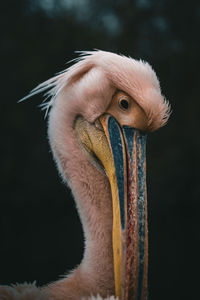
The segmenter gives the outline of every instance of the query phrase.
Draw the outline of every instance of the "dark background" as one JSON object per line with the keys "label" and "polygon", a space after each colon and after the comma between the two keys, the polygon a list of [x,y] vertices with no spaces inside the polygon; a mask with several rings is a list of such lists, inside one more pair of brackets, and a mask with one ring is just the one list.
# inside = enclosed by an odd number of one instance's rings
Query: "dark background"
{"label": "dark background", "polygon": [[0,6],[1,70],[1,144],[0,235],[0,284],[7,284],[35,280],[41,285],[57,279],[68,270],[76,266],[81,260],[83,248],[82,230],[71,194],[61,182],[52,159],[47,139],[47,121],[38,107],[42,100],[42,96],[36,96],[28,101],[19,104],[16,102],[38,84],[66,67],[65,63],[75,57],[74,50],[91,50],[95,48],[121,53],[146,60],[153,66],[161,82],[162,91],[171,104],[173,113],[167,126],[148,137],[148,194],[149,216],[149,288],[150,300],[199,299],[199,288],[200,220],[199,216],[200,206],[200,185],[198,180],[200,139],[199,130],[200,101],[199,97],[200,73],[200,1],[146,0],[106,0],[97,1],[87,0],[41,0],[0,1],[1,2]]}

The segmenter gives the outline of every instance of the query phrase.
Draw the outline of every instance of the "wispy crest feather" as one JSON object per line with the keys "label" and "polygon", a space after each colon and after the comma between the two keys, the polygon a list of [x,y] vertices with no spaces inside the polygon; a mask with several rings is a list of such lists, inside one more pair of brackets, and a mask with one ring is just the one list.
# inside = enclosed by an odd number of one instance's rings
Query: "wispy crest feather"
{"label": "wispy crest feather", "polygon": [[[137,60],[121,55],[99,50],[93,51],[76,51],[79,53],[79,57],[72,60],[73,65],[46,81],[40,84],[35,88],[25,97],[21,101],[29,98],[39,93],[44,93],[45,99],[41,105],[42,109],[46,110],[46,115],[50,108],[54,103],[55,100],[63,90],[65,88],[69,85],[74,83],[91,69],[94,67],[99,68],[104,72],[105,76],[111,83],[117,89],[124,91],[134,98],[135,101],[142,107],[148,118],[149,122],[149,130],[155,130],[165,125],[170,115],[170,106],[168,102],[161,93],[159,81],[153,69],[148,63],[141,60]],[[99,83],[94,83],[94,85]]]}

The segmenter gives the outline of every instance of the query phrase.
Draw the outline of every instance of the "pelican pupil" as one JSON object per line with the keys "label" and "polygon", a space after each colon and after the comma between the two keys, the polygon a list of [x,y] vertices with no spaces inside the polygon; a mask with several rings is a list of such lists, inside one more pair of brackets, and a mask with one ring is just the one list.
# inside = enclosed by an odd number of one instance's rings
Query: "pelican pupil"
{"label": "pelican pupil", "polygon": [[128,109],[129,103],[127,100],[123,99],[120,101],[121,108],[122,107],[124,109]]}

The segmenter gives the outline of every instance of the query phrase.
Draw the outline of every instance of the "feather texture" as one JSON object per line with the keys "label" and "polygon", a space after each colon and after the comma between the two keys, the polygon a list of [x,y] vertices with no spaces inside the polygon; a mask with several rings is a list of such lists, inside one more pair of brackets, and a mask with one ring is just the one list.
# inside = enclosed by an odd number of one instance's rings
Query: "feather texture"
{"label": "feather texture", "polygon": [[[161,92],[159,81],[152,67],[146,62],[104,51],[97,50],[95,51],[82,51],[77,59],[73,60],[75,64],[48,80],[40,84],[21,100],[24,100],[38,93],[45,92],[46,99],[41,106],[48,111],[50,107],[54,104],[55,100],[67,87],[72,85],[76,88],[76,83],[81,78],[83,78],[83,84],[87,91],[91,89],[91,86],[96,88],[103,83],[96,77],[91,75],[90,80],[84,80],[86,77],[85,75],[93,69],[97,69],[108,83],[116,89],[124,91],[132,97],[146,113],[148,120],[148,130],[153,131],[165,125],[170,115],[170,105]],[[84,92],[82,96],[84,98]]]}
{"label": "feather texture", "polygon": [[0,300],[53,300],[53,298],[49,297],[42,289],[36,286],[36,282],[34,282],[32,283],[14,284],[10,286],[0,286]]}
{"label": "feather texture", "polygon": [[[17,284],[9,286],[0,286],[0,300],[53,300],[53,298],[49,296],[40,288],[36,286],[36,282],[32,282],[34,283],[29,283]],[[103,299],[101,296],[97,295],[95,298],[95,296],[91,296],[88,300],[116,300],[118,299],[113,296],[107,297]],[[85,300],[85,298],[83,298],[79,300]]]}

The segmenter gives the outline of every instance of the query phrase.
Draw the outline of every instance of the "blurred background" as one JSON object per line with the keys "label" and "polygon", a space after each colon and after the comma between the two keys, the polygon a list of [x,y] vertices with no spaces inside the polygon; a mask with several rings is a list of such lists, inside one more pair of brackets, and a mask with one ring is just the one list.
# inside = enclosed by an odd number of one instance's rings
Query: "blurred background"
{"label": "blurred background", "polygon": [[38,106],[43,99],[42,94],[20,104],[16,103],[39,83],[66,68],[66,62],[76,57],[75,50],[90,50],[97,48],[147,60],[154,68],[160,80],[163,93],[171,104],[173,113],[167,126],[148,136],[148,194],[149,216],[149,300],[199,299],[200,216],[200,184],[198,179],[200,140],[199,136],[200,102],[199,96],[200,76],[200,4],[198,0],[183,1],[161,0],[97,0],[12,0],[0,2],[1,58],[1,149],[0,227],[0,284],[7,284],[36,280],[38,284],[42,285],[55,280],[77,265],[81,261],[83,250],[83,239],[81,226],[70,191],[61,182],[51,155],[47,137],[47,121]]}

